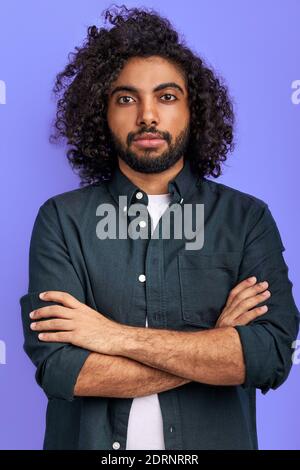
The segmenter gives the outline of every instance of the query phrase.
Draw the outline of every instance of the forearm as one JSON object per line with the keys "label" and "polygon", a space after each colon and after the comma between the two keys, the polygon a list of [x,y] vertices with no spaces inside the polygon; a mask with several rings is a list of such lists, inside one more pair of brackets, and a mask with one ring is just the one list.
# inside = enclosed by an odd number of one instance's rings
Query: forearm
{"label": "forearm", "polygon": [[88,357],[81,370],[76,383],[74,391],[74,396],[93,396],[131,398],[149,395],[169,390],[189,382],[190,380],[169,373],[140,363],[132,359],[119,356],[113,356],[92,352]]}
{"label": "forearm", "polygon": [[242,348],[238,332],[232,327],[217,328],[203,331],[189,332],[147,328],[139,328],[126,326],[123,331],[122,346],[116,353],[144,364],[190,380],[215,385],[238,385],[244,383],[245,377],[245,367]]}

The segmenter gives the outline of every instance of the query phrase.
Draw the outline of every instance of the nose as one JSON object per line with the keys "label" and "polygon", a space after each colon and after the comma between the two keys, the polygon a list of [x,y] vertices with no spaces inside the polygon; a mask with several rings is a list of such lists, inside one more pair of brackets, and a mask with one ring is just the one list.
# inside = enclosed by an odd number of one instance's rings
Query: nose
{"label": "nose", "polygon": [[138,110],[137,121],[136,123],[139,128],[141,125],[148,126],[154,125],[158,126],[160,122],[158,112],[156,107],[152,100],[149,99],[149,100],[142,102],[141,103]]}

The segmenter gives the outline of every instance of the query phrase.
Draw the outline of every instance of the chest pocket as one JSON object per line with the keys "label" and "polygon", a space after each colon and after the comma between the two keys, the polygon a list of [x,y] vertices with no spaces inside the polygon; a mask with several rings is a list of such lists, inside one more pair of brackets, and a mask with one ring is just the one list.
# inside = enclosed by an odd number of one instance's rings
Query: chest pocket
{"label": "chest pocket", "polygon": [[184,322],[205,328],[213,328],[226,302],[230,291],[237,284],[238,273],[241,256],[240,252],[228,252],[208,254],[201,254],[193,252],[178,253],[178,264],[181,296],[182,318]]}

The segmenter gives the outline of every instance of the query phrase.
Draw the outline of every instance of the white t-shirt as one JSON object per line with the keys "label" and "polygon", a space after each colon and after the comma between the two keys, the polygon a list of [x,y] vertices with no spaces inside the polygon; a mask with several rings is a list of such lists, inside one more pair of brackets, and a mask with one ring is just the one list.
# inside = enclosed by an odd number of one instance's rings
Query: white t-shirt
{"label": "white t-shirt", "polygon": [[[163,423],[161,409],[157,393],[147,396],[134,398],[132,404],[130,411],[129,418],[127,435],[126,450],[165,450],[163,430]],[[160,218],[165,211],[169,204],[171,197],[169,193],[165,194],[153,195],[148,195],[148,204],[147,208],[152,220],[151,234],[152,234]],[[148,325],[147,316],[146,318],[146,328]]]}

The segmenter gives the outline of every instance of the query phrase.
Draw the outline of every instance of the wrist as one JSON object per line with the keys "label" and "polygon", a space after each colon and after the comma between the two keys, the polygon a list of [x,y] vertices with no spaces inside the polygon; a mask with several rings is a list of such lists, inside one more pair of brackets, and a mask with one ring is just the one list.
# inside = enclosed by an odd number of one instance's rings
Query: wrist
{"label": "wrist", "polygon": [[126,325],[116,322],[112,321],[111,328],[108,336],[107,347],[107,354],[122,356],[126,357],[126,352],[128,352],[130,343],[132,340],[136,328],[131,326]]}

